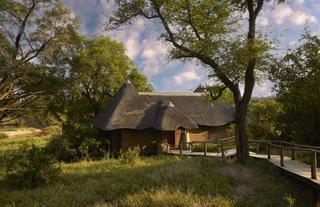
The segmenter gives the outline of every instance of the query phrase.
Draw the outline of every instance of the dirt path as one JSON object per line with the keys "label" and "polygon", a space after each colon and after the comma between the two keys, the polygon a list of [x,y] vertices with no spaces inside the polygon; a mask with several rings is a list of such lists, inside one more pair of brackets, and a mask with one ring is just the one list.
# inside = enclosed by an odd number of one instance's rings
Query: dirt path
{"label": "dirt path", "polygon": [[8,135],[8,137],[26,136],[27,135],[35,135],[43,133],[43,131],[39,129],[34,129],[36,130],[25,130],[9,131],[2,131],[2,133],[4,133]]}

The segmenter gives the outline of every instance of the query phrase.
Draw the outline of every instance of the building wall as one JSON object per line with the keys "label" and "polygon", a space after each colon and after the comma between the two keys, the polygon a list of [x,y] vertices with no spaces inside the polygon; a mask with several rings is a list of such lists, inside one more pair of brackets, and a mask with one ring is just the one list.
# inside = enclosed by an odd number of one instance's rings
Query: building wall
{"label": "building wall", "polygon": [[[229,137],[230,135],[227,131],[227,126],[209,127],[201,126],[200,128],[196,129],[192,129],[188,131],[189,133],[190,141],[205,141],[209,140],[213,141],[219,139],[217,138],[222,138]],[[175,142],[176,146],[178,146],[180,141],[181,131],[179,128],[175,133]]]}
{"label": "building wall", "polygon": [[[103,136],[107,138],[111,143],[111,153],[118,154],[120,150],[124,151],[131,147],[140,146],[142,154],[156,154],[158,149],[157,143],[168,143],[169,137],[174,136],[174,143],[177,148],[179,146],[181,133],[181,129],[177,129],[176,131],[169,132],[164,132],[151,129],[138,130],[130,129],[124,129],[120,130],[108,131],[103,131]],[[205,127],[203,126],[198,129],[189,130],[190,141],[199,141],[214,140],[220,138],[224,138],[230,136],[227,132],[227,126],[213,127]]]}
{"label": "building wall", "polygon": [[121,150],[126,150],[130,147],[132,147],[139,146],[142,154],[156,154],[157,152],[157,143],[162,141],[162,133],[163,132],[150,129],[138,130],[127,129],[123,129],[122,131],[121,129]]}

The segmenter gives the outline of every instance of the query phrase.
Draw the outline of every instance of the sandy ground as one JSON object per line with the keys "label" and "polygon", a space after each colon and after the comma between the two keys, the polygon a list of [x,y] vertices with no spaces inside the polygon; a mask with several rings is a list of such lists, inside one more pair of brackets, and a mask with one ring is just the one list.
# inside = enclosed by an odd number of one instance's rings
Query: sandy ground
{"label": "sandy ground", "polygon": [[3,131],[1,132],[6,134],[10,137],[22,136],[36,134],[43,132],[42,130],[38,129],[34,130],[25,130],[9,131]]}

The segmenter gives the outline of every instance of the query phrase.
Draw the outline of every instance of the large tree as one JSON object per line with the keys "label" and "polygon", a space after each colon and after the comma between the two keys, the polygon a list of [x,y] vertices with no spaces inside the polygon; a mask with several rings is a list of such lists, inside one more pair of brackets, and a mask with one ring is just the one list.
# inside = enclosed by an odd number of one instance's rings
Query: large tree
{"label": "large tree", "polygon": [[[113,16],[108,18],[107,27],[110,29],[115,29],[134,20],[136,18],[140,17],[152,20],[163,25],[163,33],[159,36],[169,42],[173,46],[170,54],[172,58],[181,59],[196,59],[212,72],[212,77],[220,81],[232,92],[235,105],[236,114],[237,158],[239,162],[244,163],[249,156],[248,147],[248,143],[245,129],[247,110],[255,83],[255,70],[259,64],[261,56],[266,49],[266,45],[256,37],[256,20],[263,7],[264,0],[237,0],[233,1],[225,0],[218,1],[212,0],[140,0],[133,1],[129,0],[116,0],[117,8]],[[244,86],[244,90],[243,95],[240,91],[241,82]],[[242,19],[243,14],[248,15],[247,22]],[[247,26],[247,30],[245,35],[240,31]]]}
{"label": "large tree", "polygon": [[43,88],[39,85],[43,85],[46,81],[44,77],[50,73],[49,68],[49,64],[42,62],[39,58],[42,52],[55,43],[62,41],[70,32],[76,29],[78,24],[76,19],[71,15],[70,11],[64,8],[62,1],[58,0],[1,0],[0,9],[0,102],[0,123],[3,123],[5,119],[12,118],[22,114],[21,112],[37,108],[32,102],[38,99],[39,95],[43,93]]}
{"label": "large tree", "polygon": [[134,84],[138,91],[149,91],[153,90],[148,81],[147,77],[140,73],[135,65],[125,53],[124,45],[106,36],[101,36],[93,39],[89,39],[81,35],[73,37],[75,41],[72,49],[56,49],[60,51],[51,51],[47,54],[48,58],[52,57],[52,53],[57,54],[62,52],[59,57],[52,60],[56,68],[61,68],[61,73],[59,77],[59,87],[54,95],[50,96],[48,112],[55,115],[61,122],[68,125],[79,124],[87,124],[91,122],[96,114],[114,97],[122,85],[126,80],[130,80]]}
{"label": "large tree", "polygon": [[320,37],[306,32],[303,36],[301,40],[303,43],[297,48],[288,52],[279,62],[272,67],[271,74],[271,78],[275,84],[275,89],[277,93],[278,100],[283,106],[283,111],[279,115],[280,126],[286,138],[292,139],[298,142],[320,145],[320,61]]}

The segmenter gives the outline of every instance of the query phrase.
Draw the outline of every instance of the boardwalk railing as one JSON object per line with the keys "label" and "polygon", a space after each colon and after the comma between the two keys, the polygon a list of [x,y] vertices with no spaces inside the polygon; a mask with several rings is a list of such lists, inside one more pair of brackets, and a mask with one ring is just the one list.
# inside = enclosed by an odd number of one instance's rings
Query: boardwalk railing
{"label": "boardwalk railing", "polygon": [[261,145],[265,145],[267,148],[267,156],[270,161],[271,157],[271,148],[275,148],[279,150],[280,162],[280,166],[283,167],[285,166],[284,159],[284,150],[292,151],[291,152],[291,160],[295,160],[296,158],[296,152],[299,151],[306,152],[310,153],[311,167],[311,178],[313,179],[317,179],[317,154],[320,154],[320,147],[314,146],[297,144],[284,141],[272,140],[249,140],[249,143]]}
{"label": "boardwalk railing", "polygon": [[[204,154],[202,155],[207,156],[208,154],[208,145],[215,146],[220,150],[222,158],[223,157],[225,157],[225,153],[226,145],[231,143],[235,143],[235,137],[226,137],[228,138],[223,138],[212,141],[211,140],[205,141],[200,141],[184,142],[180,142],[178,147],[179,153],[181,156],[183,153],[184,149],[186,149],[186,148],[192,152],[194,151],[194,146],[199,144],[203,145],[204,149],[203,152]],[[177,149],[177,147],[169,144],[167,143],[165,143],[163,144],[166,152],[168,153],[171,151],[169,150],[173,148]]]}

